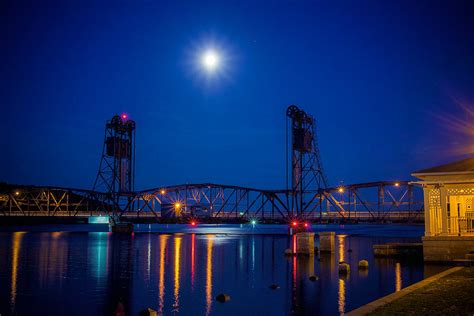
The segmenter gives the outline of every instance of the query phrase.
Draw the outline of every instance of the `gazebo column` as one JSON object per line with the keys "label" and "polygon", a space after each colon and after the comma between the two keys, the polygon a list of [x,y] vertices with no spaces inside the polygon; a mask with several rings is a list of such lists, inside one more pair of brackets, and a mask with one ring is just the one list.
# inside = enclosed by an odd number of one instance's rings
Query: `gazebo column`
{"label": "gazebo column", "polygon": [[441,235],[448,235],[448,222],[447,203],[447,192],[445,187],[444,186],[440,186],[440,191],[441,221]]}
{"label": "gazebo column", "polygon": [[425,236],[431,236],[433,235],[432,226],[432,218],[433,214],[432,213],[432,209],[430,203],[430,194],[431,188],[426,186],[423,188],[424,198],[424,209],[425,229]]}

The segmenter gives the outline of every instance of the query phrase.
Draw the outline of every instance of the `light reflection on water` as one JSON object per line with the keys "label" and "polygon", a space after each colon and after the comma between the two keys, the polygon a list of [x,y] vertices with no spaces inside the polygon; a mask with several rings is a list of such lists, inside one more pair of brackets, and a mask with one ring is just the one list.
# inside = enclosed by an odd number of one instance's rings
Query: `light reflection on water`
{"label": "light reflection on water", "polygon": [[98,286],[103,287],[105,279],[107,275],[108,270],[109,254],[108,250],[109,248],[109,234],[105,232],[100,232],[98,233],[94,233],[88,240],[88,245],[87,249],[88,253],[88,268],[90,272],[95,278]]}
{"label": "light reflection on water", "polygon": [[[132,235],[120,235],[102,232],[24,233],[0,233],[0,256],[10,260],[0,260],[0,284],[11,284],[0,288],[0,313],[4,315],[33,313],[48,314],[109,314],[123,307],[129,315],[135,315],[142,309],[150,307],[165,315],[171,314],[194,315],[220,315],[267,314],[275,315],[300,314],[316,314],[333,315],[342,314],[365,303],[409,285],[442,268],[424,267],[422,263],[387,259],[373,259],[371,246],[376,243],[399,241],[414,241],[419,239],[351,235],[339,233],[336,238],[337,250],[333,255],[326,254],[319,257],[284,257],[283,253],[286,248],[296,247],[296,238],[279,235],[262,235],[228,236],[220,234],[176,234],[136,233]],[[340,261],[348,262],[353,270],[347,277],[338,277],[337,266]],[[225,304],[217,303],[214,296],[223,293],[231,295],[231,301]],[[362,259],[369,260],[369,271],[357,271],[357,262]],[[279,290],[268,289],[269,285],[275,283],[281,286]],[[312,275],[317,275],[320,279],[314,283],[307,279]]]}
{"label": "light reflection on water", "polygon": [[[338,310],[340,314],[344,314],[345,312],[345,304],[346,296],[345,298],[346,293],[345,286],[345,278],[349,276],[351,274],[349,273],[348,275],[344,276],[340,275],[339,277],[338,288]],[[341,234],[337,236],[338,242],[338,248],[339,262],[345,262],[345,239],[346,235]]]}
{"label": "light reflection on water", "polygon": [[12,249],[12,256],[11,289],[11,295],[10,293],[11,298],[10,305],[12,309],[14,308],[16,299],[17,289],[18,262],[19,252],[20,254],[22,235],[23,237],[24,232],[16,232],[13,234]]}
{"label": "light reflection on water", "polygon": [[174,241],[175,247],[174,251],[175,255],[174,264],[174,298],[173,311],[175,312],[179,312],[179,299],[180,277],[180,268],[181,264],[180,260],[181,256],[181,237],[175,237]]}
{"label": "light reflection on water", "polygon": [[396,276],[395,284],[395,288],[396,292],[400,291],[402,288],[402,283],[401,270],[401,266],[399,262],[396,262],[395,265],[395,278]]}
{"label": "light reflection on water", "polygon": [[158,312],[162,313],[164,310],[164,303],[165,285],[164,281],[165,275],[165,253],[167,242],[168,236],[166,235],[160,235],[159,237],[160,241],[160,245],[159,250],[160,248],[159,263],[159,297]]}
{"label": "light reflection on water", "polygon": [[206,275],[206,315],[209,315],[212,305],[212,258],[213,240],[214,236],[210,235],[208,240],[207,243],[207,254]]}

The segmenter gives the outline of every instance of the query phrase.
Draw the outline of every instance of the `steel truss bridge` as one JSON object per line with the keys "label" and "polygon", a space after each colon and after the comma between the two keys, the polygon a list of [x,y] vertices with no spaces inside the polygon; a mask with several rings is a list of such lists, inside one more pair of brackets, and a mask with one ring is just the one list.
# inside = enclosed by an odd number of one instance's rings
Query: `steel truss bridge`
{"label": "steel truss bridge", "polygon": [[245,187],[208,183],[175,185],[140,191],[134,190],[135,164],[135,132],[136,124],[125,115],[116,115],[106,122],[102,154],[97,176],[92,190],[52,187],[20,186],[0,186],[0,216],[31,216],[82,217],[103,215],[111,217],[114,221],[122,218],[185,219],[190,217],[223,220],[284,220],[301,219],[323,222],[346,221],[423,221],[423,199],[422,192],[407,181],[386,181],[330,187],[324,171],[317,138],[315,118],[294,105],[287,107],[286,146],[286,188],[282,190],[264,190]]}
{"label": "steel truss bridge", "polygon": [[[266,190],[208,183],[200,184],[189,184],[156,188],[137,192],[130,194],[129,204],[120,215],[124,217],[149,218],[160,219],[167,208],[175,208],[179,204],[179,215],[186,217],[194,217],[224,219],[288,220],[293,218],[304,219],[316,222],[344,222],[359,221],[378,222],[387,221],[414,222],[423,220],[423,204],[420,189],[406,181],[395,182],[388,181],[348,185],[341,187],[324,189],[314,193],[313,197],[304,206],[304,210],[297,215],[290,205],[292,191],[283,190]],[[114,206],[108,194],[87,190],[53,187],[34,187],[23,187],[0,193],[0,216],[73,216],[77,217],[106,216],[112,213]]]}

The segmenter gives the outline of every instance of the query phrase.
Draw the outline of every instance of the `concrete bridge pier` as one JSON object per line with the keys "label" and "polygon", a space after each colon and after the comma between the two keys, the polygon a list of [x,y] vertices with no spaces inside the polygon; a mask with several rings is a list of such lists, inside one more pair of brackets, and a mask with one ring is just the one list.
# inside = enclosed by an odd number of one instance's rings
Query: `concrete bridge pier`
{"label": "concrete bridge pier", "polygon": [[320,252],[324,252],[333,253],[335,252],[335,232],[320,232],[319,234],[320,242],[320,246],[319,248]]}
{"label": "concrete bridge pier", "polygon": [[315,233],[307,232],[301,232],[296,234],[297,246],[297,254],[302,254],[307,255],[314,256],[314,237]]}

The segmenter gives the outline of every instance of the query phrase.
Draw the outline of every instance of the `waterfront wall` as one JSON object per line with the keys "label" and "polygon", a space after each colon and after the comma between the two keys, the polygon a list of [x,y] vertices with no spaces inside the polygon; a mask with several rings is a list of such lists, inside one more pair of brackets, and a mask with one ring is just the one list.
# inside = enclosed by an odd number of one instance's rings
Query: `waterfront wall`
{"label": "waterfront wall", "polygon": [[466,254],[474,251],[474,236],[425,236],[423,239],[423,253],[425,261],[438,262],[447,262],[466,258]]}

